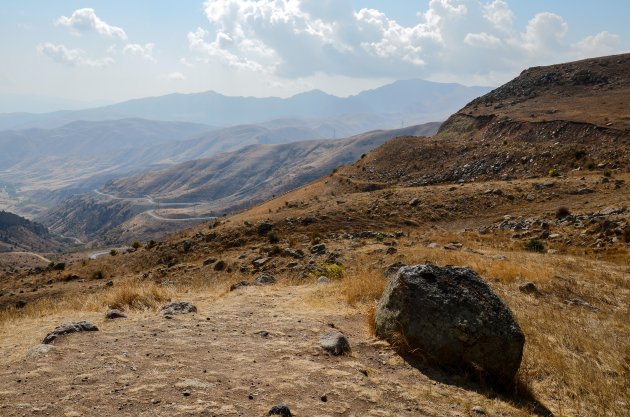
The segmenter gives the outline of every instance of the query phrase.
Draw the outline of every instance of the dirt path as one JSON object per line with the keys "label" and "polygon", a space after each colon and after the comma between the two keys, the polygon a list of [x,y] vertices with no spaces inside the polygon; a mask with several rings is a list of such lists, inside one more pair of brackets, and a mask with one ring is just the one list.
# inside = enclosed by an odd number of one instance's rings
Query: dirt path
{"label": "dirt path", "polygon": [[[268,288],[252,287],[234,291],[212,303],[200,296],[189,298],[200,308],[197,314],[181,315],[169,320],[153,312],[131,313],[130,318],[107,322],[96,318],[100,332],[70,335],[58,340],[50,352],[17,360],[0,368],[0,416],[42,415],[65,416],[264,416],[274,404],[286,402],[296,416],[467,416],[471,406],[479,404],[507,415],[516,415],[518,411],[507,404],[429,377],[405,362],[385,344],[367,337],[363,320],[354,312],[340,305],[313,307],[312,296],[317,286]],[[353,356],[335,357],[324,353],[319,346],[319,336],[331,330],[332,323],[347,335],[353,348]],[[39,337],[43,337],[50,328],[42,328]],[[86,317],[65,317],[76,321]]]}

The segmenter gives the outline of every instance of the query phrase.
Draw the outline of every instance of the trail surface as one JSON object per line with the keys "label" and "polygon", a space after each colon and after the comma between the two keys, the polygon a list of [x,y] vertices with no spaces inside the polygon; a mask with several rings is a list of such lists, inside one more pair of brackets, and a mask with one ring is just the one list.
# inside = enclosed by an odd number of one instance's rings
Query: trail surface
{"label": "trail surface", "polygon": [[[105,321],[102,313],[87,313],[41,319],[27,327],[33,332],[31,344],[35,345],[55,326],[63,321],[89,319],[97,325],[101,331],[68,335],[57,340],[49,353],[0,359],[0,414],[7,417],[28,415],[87,416],[264,416],[273,405],[286,402],[295,416],[466,416],[468,405],[492,401],[475,392],[436,381],[405,362],[387,344],[368,338],[362,317],[340,305],[317,307],[306,301],[319,288],[314,286],[297,287],[250,287],[234,291],[212,303],[205,294],[190,298],[199,309],[197,314],[179,315],[169,320],[153,311],[131,312],[128,319]],[[333,325],[348,336],[353,349],[352,356],[330,356],[319,347],[319,336],[334,330]],[[8,348],[10,333],[0,327],[0,349]],[[510,405],[502,407],[503,415],[517,415]],[[13,346],[12,356],[21,350]]]}

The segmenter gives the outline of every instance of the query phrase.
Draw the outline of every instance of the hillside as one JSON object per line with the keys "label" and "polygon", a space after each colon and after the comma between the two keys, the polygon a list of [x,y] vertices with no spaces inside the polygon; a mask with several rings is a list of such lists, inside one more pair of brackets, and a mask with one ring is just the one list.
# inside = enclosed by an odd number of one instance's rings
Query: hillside
{"label": "hillside", "polygon": [[[569,120],[518,120],[521,111],[537,112],[537,102],[526,102],[512,113],[472,113],[484,97],[455,113],[433,138],[407,136],[390,140],[351,165],[242,212],[191,227],[160,241],[94,259],[80,253],[58,255],[54,260],[68,262],[64,272],[22,269],[0,277],[0,346],[4,371],[0,378],[7,396],[20,396],[21,402],[8,402],[3,412],[9,416],[43,412],[54,414],[153,414],[265,415],[275,404],[286,403],[295,415],[400,416],[626,416],[630,402],[628,356],[630,293],[630,209],[630,185],[628,128],[603,125],[586,109],[597,103],[611,103],[609,120],[614,120],[616,90],[626,91],[629,54],[535,69],[538,76],[554,73],[569,74],[597,65],[607,68],[609,80],[617,79],[614,90],[599,88],[584,96],[584,111]],[[525,349],[515,387],[495,387],[480,370],[440,366],[406,345],[404,337],[392,344],[374,337],[375,305],[390,277],[402,264],[460,265],[475,270],[512,312],[525,336]],[[533,100],[554,100],[559,113],[570,111],[582,85],[564,84],[564,75],[529,92]],[[100,331],[65,336],[49,348],[38,345],[50,330],[64,321],[91,320]],[[348,356],[334,356],[321,349],[319,337],[334,330],[346,334],[353,352]],[[164,315],[158,309],[169,300],[193,302],[198,310],[192,314]],[[128,318],[111,321],[103,317],[112,306],[124,310]],[[278,282],[262,286],[251,282],[265,272]],[[183,192],[190,178],[175,186],[166,192]],[[138,187],[163,187],[148,177]],[[509,85],[526,85],[525,74]],[[503,97],[501,87],[486,98]]]}
{"label": "hillside", "polygon": [[[47,212],[40,220],[54,231],[88,241],[98,237],[101,242],[114,243],[138,239],[156,238],[165,234],[190,226],[189,218],[216,216],[242,209],[303,185],[329,173],[336,167],[353,162],[365,153],[394,137],[407,134],[432,135],[437,129],[440,123],[430,123],[423,125],[389,131],[375,131],[344,139],[332,140],[304,141],[277,145],[250,145],[236,152],[223,153],[211,158],[196,160],[176,165],[161,171],[152,171],[139,175],[112,181],[100,190],[104,194],[117,197],[113,198],[92,193],[70,197]],[[152,202],[147,201],[143,196],[151,196]]]}
{"label": "hillside", "polygon": [[51,235],[46,227],[41,224],[31,221],[9,212],[4,211],[0,211],[0,252],[18,252],[22,251],[31,252],[51,252],[56,251],[62,248],[62,243]]}
{"label": "hillside", "polygon": [[[375,129],[390,129],[400,126],[401,119],[405,119],[407,125],[424,123],[436,120],[442,120],[464,103],[488,91],[487,87],[467,87],[457,84],[447,84],[418,80],[405,80],[345,98],[337,97],[318,91],[305,92],[286,99],[276,98],[231,97],[212,92],[188,94],[177,94],[132,100],[108,106],[78,111],[64,111],[42,114],[0,114],[0,130],[33,127],[58,127],[75,120],[105,120],[131,118],[201,123],[216,126],[224,126],[264,122],[281,118],[322,119],[352,117],[358,126],[352,134]],[[379,125],[373,124],[378,119]]]}

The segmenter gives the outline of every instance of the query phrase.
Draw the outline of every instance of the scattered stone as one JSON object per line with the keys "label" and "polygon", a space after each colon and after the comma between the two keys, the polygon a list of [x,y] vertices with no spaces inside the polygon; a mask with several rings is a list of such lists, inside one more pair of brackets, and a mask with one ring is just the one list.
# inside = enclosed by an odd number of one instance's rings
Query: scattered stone
{"label": "scattered stone", "polygon": [[438,248],[439,246],[436,242],[432,242],[427,245],[427,248],[434,249]]}
{"label": "scattered stone", "polygon": [[418,198],[412,198],[414,199],[410,200],[408,204],[413,207],[417,206],[420,202],[420,199]]}
{"label": "scattered stone", "polygon": [[301,250],[296,250],[289,248],[285,248],[283,251],[283,256],[288,257],[292,257],[298,259],[302,259],[304,256],[304,252]]}
{"label": "scattered stone", "polygon": [[395,274],[401,267],[406,266],[405,264],[400,262],[396,262],[386,267],[384,273],[385,277],[389,277]]}
{"label": "scattered stone", "polygon": [[216,262],[218,260],[214,257],[210,257],[203,261],[203,265],[205,266],[210,265]]}
{"label": "scattered stone", "polygon": [[268,234],[273,228],[274,224],[270,222],[263,222],[258,225],[258,230],[257,228],[258,233],[260,236],[264,236]]}
{"label": "scattered stone", "polygon": [[277,415],[283,417],[292,417],[291,411],[290,411],[289,407],[285,404],[278,404],[280,405],[273,406],[268,413],[268,416],[272,416]]}
{"label": "scattered stone", "polygon": [[255,268],[261,268],[272,259],[268,257],[261,257],[253,260],[252,263]]}
{"label": "scattered stone", "polygon": [[214,270],[217,271],[221,271],[225,269],[226,265],[225,261],[221,260],[214,265]]}
{"label": "scattered stone", "polygon": [[98,331],[98,328],[93,324],[87,321],[82,321],[78,322],[70,322],[64,323],[57,327],[44,338],[42,344],[48,344],[53,343],[58,337],[69,334],[79,332],[85,332]]}
{"label": "scattered stone", "polygon": [[15,308],[18,309],[22,309],[26,307],[27,303],[27,302],[23,300],[19,300],[15,302]]}
{"label": "scattered stone", "polygon": [[264,338],[265,338],[269,337],[270,333],[267,331],[259,331],[255,333],[255,334],[260,336]]}
{"label": "scattered stone", "polygon": [[331,279],[323,275],[318,277],[317,282],[319,284],[326,285],[324,284],[329,284],[331,281]]}
{"label": "scattered stone", "polygon": [[160,310],[160,314],[166,315],[183,314],[194,313],[198,312],[196,306],[189,302],[183,301],[178,302],[172,302],[163,306]]}
{"label": "scattered stone", "polygon": [[323,254],[326,252],[326,248],[325,244],[322,243],[311,246],[309,249],[312,254]]}
{"label": "scattered stone", "polygon": [[452,242],[447,244],[444,246],[444,249],[451,250],[459,250],[464,246],[460,243],[456,242]]}
{"label": "scattered stone", "polygon": [[566,299],[565,304],[574,306],[578,306],[586,308],[594,312],[600,311],[599,310],[599,308],[595,307],[589,303],[582,299],[578,298],[572,298],[574,299],[567,300]]}
{"label": "scattered stone", "polygon": [[398,250],[394,247],[388,247],[386,251],[387,256],[388,255],[392,255],[396,253],[397,251]]}
{"label": "scattered stone", "polygon": [[274,276],[267,273],[263,273],[255,279],[255,284],[258,285],[267,285],[274,284],[277,282],[275,277]]}
{"label": "scattered stone", "polygon": [[31,347],[27,353],[27,358],[34,358],[48,354],[50,352],[55,349],[53,345],[47,344],[40,344],[38,345]]}
{"label": "scattered stone", "polygon": [[486,410],[483,407],[479,406],[475,406],[471,408],[471,412],[472,411],[477,414],[484,415],[486,414]]}
{"label": "scattered stone", "polygon": [[404,266],[391,278],[377,307],[376,318],[376,335],[393,343],[402,334],[411,349],[417,349],[430,358],[441,364],[453,366],[477,366],[501,383],[511,385],[521,362],[525,337],[508,307],[497,297],[486,283],[472,270],[462,267],[440,267],[432,265]]}
{"label": "scattered stone", "polygon": [[248,281],[243,280],[243,281],[238,282],[231,285],[230,287],[230,291],[233,291],[243,287],[249,286],[252,284]]}
{"label": "scattered stone", "polygon": [[126,318],[128,317],[127,314],[126,314],[121,311],[117,309],[111,309],[106,312],[106,318],[112,320],[110,319],[122,318]]}
{"label": "scattered stone", "polygon": [[577,191],[578,192],[576,193],[581,195],[594,193],[594,191],[592,189],[588,188],[582,188]]}
{"label": "scattered stone", "polygon": [[112,280],[108,280],[110,281],[107,281],[105,285],[109,287],[112,287],[114,284]]}
{"label": "scattered stone", "polygon": [[521,292],[528,294],[536,295],[540,295],[540,291],[539,290],[534,283],[531,282],[527,282],[522,284],[518,287]]}
{"label": "scattered stone", "polygon": [[320,397],[320,400],[323,402],[327,402],[328,400],[327,396],[328,395],[324,394]]}
{"label": "scattered stone", "polygon": [[320,337],[320,345],[328,352],[336,356],[341,355],[347,354],[351,351],[349,343],[346,337],[341,333],[337,332],[333,332]]}

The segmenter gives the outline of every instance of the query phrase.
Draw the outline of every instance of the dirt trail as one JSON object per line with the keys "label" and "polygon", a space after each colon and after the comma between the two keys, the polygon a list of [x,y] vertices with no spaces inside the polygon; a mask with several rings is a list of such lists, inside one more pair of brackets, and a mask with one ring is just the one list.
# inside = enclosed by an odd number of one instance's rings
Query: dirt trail
{"label": "dirt trail", "polygon": [[[371,339],[366,334],[363,320],[355,312],[340,305],[317,307],[305,302],[319,288],[314,286],[299,287],[247,288],[235,291],[213,302],[198,296],[189,297],[200,308],[197,314],[181,315],[169,320],[152,311],[130,314],[130,318],[111,321],[95,320],[100,332],[69,335],[58,340],[50,352],[17,360],[0,368],[0,416],[43,415],[64,416],[263,416],[275,404],[286,402],[296,416],[467,416],[471,405],[481,404],[488,409],[500,410],[505,415],[516,415],[518,411],[507,404],[429,377],[405,362],[385,344]],[[319,336],[331,330],[330,322],[347,334],[353,349],[352,356],[336,357],[324,353],[319,346]],[[51,329],[41,328],[41,338]],[[80,316],[65,318],[79,320],[85,318]]]}

